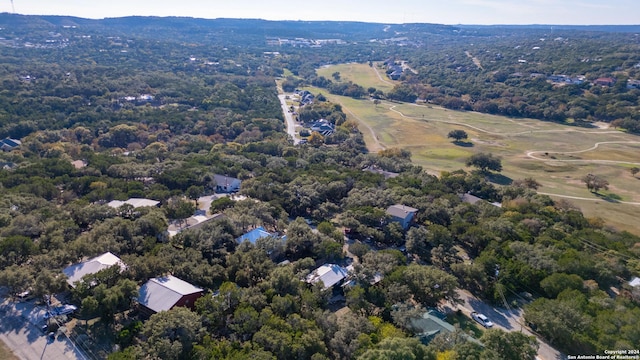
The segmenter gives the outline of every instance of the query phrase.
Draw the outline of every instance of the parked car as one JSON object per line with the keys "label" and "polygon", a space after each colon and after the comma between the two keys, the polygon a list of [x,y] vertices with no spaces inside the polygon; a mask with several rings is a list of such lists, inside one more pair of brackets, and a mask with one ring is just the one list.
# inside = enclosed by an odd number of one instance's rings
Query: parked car
{"label": "parked car", "polygon": [[486,328],[490,328],[494,325],[485,315],[475,312],[471,312],[471,317],[477,322]]}
{"label": "parked car", "polygon": [[57,306],[49,311],[44,315],[44,319],[47,319],[51,317],[58,316],[67,315],[71,314],[77,310],[77,307],[73,305],[67,304],[65,305]]}
{"label": "parked car", "polygon": [[34,299],[35,297],[30,290],[27,290],[16,295],[19,301],[28,301]]}

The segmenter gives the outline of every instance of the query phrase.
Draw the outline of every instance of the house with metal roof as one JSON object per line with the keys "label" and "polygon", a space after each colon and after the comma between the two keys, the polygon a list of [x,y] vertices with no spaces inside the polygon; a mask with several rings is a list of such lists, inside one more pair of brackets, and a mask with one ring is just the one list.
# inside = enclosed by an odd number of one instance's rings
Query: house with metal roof
{"label": "house with metal roof", "polygon": [[216,174],[214,174],[214,179],[216,187],[216,192],[221,193],[230,193],[239,191],[241,184],[241,180],[232,177]]}
{"label": "house with metal roof", "polygon": [[450,333],[455,331],[454,326],[444,321],[445,315],[435,310],[431,309],[426,312],[419,318],[414,318],[410,319],[410,324],[416,331],[417,335],[423,343],[428,344],[437,334],[444,333]]}
{"label": "house with metal roof", "polygon": [[184,307],[193,308],[195,301],[203,295],[204,290],[193,285],[185,281],[171,275],[154,278],[149,280],[140,288],[139,292],[138,303],[140,304],[142,312],[149,315],[163,311],[167,311],[175,307]]}
{"label": "house with metal roof", "polygon": [[6,138],[1,140],[0,141],[0,148],[4,151],[11,151],[17,148],[21,145],[21,141],[16,139]]}
{"label": "house with metal roof", "polygon": [[167,230],[163,233],[158,236],[160,241],[165,241],[183,231],[190,229],[197,229],[203,226],[208,222],[215,219],[223,218],[224,214],[218,213],[220,214],[206,215],[196,214],[186,219],[182,222],[174,222],[169,225]]}
{"label": "house with metal roof", "polygon": [[324,286],[324,289],[328,289],[339,283],[346,278],[348,273],[346,269],[338,265],[334,264],[325,264],[316,269],[306,277],[306,282],[312,284],[322,282]]}
{"label": "house with metal roof", "polygon": [[255,245],[258,240],[262,238],[273,237],[277,235],[267,232],[264,227],[260,226],[244,234],[235,240],[239,243],[243,243],[244,241],[248,241],[252,244]]}
{"label": "house with metal roof", "polygon": [[106,253],[83,262],[72,265],[64,269],[63,272],[67,277],[67,283],[73,288],[75,288],[77,282],[81,281],[84,276],[96,273],[100,271],[111,267],[117,264],[123,272],[127,267],[120,258],[110,252],[106,252]]}
{"label": "house with metal roof", "polygon": [[131,198],[125,201],[114,200],[106,204],[111,207],[116,209],[125,204],[131,205],[133,208],[146,207],[153,207],[158,206],[161,202],[153,200],[142,198]]}
{"label": "house with metal roof", "polygon": [[405,231],[409,226],[414,217],[418,210],[418,209],[407,206],[405,205],[397,204],[389,207],[386,212],[391,217],[391,221],[399,222]]}
{"label": "house with metal roof", "polygon": [[461,195],[459,195],[459,196],[461,200],[462,201],[466,203],[474,205],[481,202],[486,202],[494,206],[498,207],[502,207],[502,204],[498,202],[489,202],[483,199],[473,195],[469,193],[465,193]]}

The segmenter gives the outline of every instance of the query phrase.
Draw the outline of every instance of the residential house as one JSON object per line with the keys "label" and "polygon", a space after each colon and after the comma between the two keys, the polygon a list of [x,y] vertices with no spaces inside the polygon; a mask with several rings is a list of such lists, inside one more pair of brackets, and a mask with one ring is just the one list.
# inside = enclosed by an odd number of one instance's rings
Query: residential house
{"label": "residential house", "polygon": [[307,276],[305,281],[310,284],[316,284],[314,283],[322,282],[325,290],[328,289],[341,282],[346,278],[348,273],[346,269],[338,265],[334,264],[325,264],[316,269]]}
{"label": "residential house", "polygon": [[[435,309],[430,309],[418,318],[413,318],[409,320],[410,324],[423,344],[428,344],[433,338],[439,334],[447,334],[455,331],[455,327],[447,322],[445,321],[446,315]],[[463,336],[466,340],[477,344],[482,345],[478,340],[467,334],[463,334]]]}
{"label": "residential house", "polygon": [[593,81],[593,82],[595,85],[606,86],[612,86],[614,85],[616,81],[614,78],[608,77],[602,77]]}
{"label": "residential house", "polygon": [[634,277],[634,278],[630,280],[628,284],[633,288],[639,288],[640,290],[640,277]]}
{"label": "residential house", "polygon": [[324,136],[327,136],[332,135],[335,130],[335,126],[330,122],[324,119],[321,119],[311,124],[310,129],[312,131],[318,132]]}
{"label": "residential house", "polygon": [[100,271],[111,267],[117,264],[123,272],[127,267],[120,258],[110,252],[106,252],[106,253],[83,262],[72,265],[64,269],[63,272],[67,277],[67,283],[73,288],[75,288],[77,282],[81,281],[84,276],[96,273]]}
{"label": "residential house", "polygon": [[376,165],[372,165],[363,169],[363,171],[365,171],[369,172],[383,175],[385,179],[394,178],[400,175],[398,174],[400,173],[386,171],[380,168]]}
{"label": "residential house", "polygon": [[6,138],[2,140],[0,140],[0,147],[3,151],[8,152],[20,147],[21,143],[21,141],[16,139]]}
{"label": "residential house", "polygon": [[107,205],[113,208],[117,209],[123,205],[127,204],[132,206],[133,208],[146,207],[154,207],[158,206],[161,202],[153,200],[142,198],[131,198],[125,201],[114,200],[108,203]]}
{"label": "residential house", "polygon": [[402,227],[406,230],[409,226],[414,217],[418,210],[414,208],[399,204],[390,206],[387,210],[386,213],[391,216],[391,221],[400,223]]}
{"label": "residential house", "polygon": [[11,170],[15,167],[15,163],[11,162],[0,161],[0,169],[7,170]]}
{"label": "residential house", "polygon": [[313,103],[315,97],[312,93],[306,90],[302,91],[296,91],[296,95],[297,93],[299,97],[299,105],[302,106],[307,105]]}
{"label": "residential house", "polygon": [[140,288],[139,293],[138,302],[141,306],[141,313],[149,315],[163,311],[167,311],[176,307],[184,307],[193,308],[195,301],[203,295],[204,290],[178,278],[171,275],[154,278],[149,280]]}
{"label": "residential house", "polygon": [[640,89],[640,80],[630,79],[628,79],[627,84],[627,88],[630,89]]}
{"label": "residential house", "polygon": [[386,75],[392,80],[399,80],[400,78],[403,74],[403,70],[402,66],[394,63],[387,65]]}
{"label": "residential house", "polygon": [[216,186],[216,192],[223,193],[230,193],[239,191],[241,184],[241,180],[235,178],[217,174],[215,174],[214,179]]}
{"label": "residential house", "polygon": [[[247,241],[254,245],[255,245],[258,240],[262,238],[273,237],[278,237],[277,234],[267,232],[262,226],[254,229],[235,239],[239,244]],[[284,241],[286,240],[286,235],[280,238]]]}
{"label": "residential house", "polygon": [[425,344],[429,343],[436,335],[443,333],[451,333],[455,331],[455,327],[444,320],[444,314],[434,310],[429,310],[423,314],[421,318],[414,318],[410,319],[410,325],[414,328],[418,338]]}
{"label": "residential house", "polygon": [[[473,195],[469,193],[464,193],[466,194],[459,195],[460,198],[463,202],[468,203],[473,205],[478,203],[481,202],[489,202],[485,200]],[[502,207],[502,204],[498,202],[491,202],[490,204],[497,207]]]}
{"label": "residential house", "polygon": [[75,169],[81,169],[87,166],[87,162],[83,160],[74,160],[76,161],[71,161],[71,165],[74,166]]}
{"label": "residential house", "polygon": [[215,219],[224,217],[224,214],[218,214],[208,215],[200,213],[192,216],[184,220],[184,223],[180,222],[176,222],[169,225],[167,230],[162,234],[158,235],[159,241],[165,241],[183,231],[189,229],[197,229],[201,227],[206,223],[210,221]]}

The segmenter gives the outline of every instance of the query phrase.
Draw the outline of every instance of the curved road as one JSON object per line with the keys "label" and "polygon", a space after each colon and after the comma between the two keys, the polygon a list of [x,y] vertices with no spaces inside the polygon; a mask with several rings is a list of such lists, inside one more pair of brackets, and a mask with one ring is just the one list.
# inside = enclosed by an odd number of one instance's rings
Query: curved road
{"label": "curved road", "polygon": [[380,74],[376,66],[373,66],[373,68],[376,74],[380,81],[386,84],[393,86],[395,86],[395,84],[384,79],[383,78]]}

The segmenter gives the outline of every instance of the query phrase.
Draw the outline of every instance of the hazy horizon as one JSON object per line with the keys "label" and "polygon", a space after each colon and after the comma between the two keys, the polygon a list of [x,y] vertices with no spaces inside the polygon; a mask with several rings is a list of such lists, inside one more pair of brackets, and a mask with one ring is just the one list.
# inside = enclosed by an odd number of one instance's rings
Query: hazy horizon
{"label": "hazy horizon", "polygon": [[200,0],[183,0],[179,2],[164,0],[128,2],[120,0],[90,3],[83,0],[48,1],[42,0],[0,0],[0,12],[13,12],[25,15],[60,15],[96,19],[131,16],[172,16],[210,19],[221,18],[320,21],[356,21],[382,23],[423,23],[480,25],[640,25],[640,0],[610,0],[604,3],[600,0],[566,0],[560,3],[554,0],[523,0],[516,2],[509,0],[450,0],[444,3],[437,1],[399,0],[392,2],[378,0],[345,2],[337,0],[325,0],[320,6],[281,0],[264,1],[252,0],[219,3],[210,3]]}

